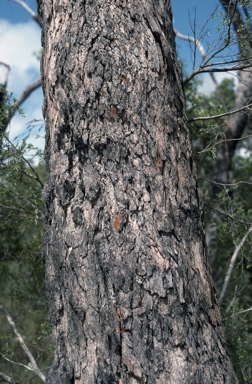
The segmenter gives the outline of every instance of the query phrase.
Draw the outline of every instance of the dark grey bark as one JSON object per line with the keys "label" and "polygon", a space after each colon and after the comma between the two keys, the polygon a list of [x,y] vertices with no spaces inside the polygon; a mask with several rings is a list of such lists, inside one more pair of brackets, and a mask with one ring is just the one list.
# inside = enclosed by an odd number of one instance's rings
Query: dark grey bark
{"label": "dark grey bark", "polygon": [[88,383],[237,383],[228,357],[217,303],[207,262],[200,206],[186,122],[181,76],[176,58],[172,18],[169,1],[132,0],[126,1],[76,1],[44,0],[39,2],[43,29],[43,71],[47,133],[46,142],[47,181],[45,192],[45,236],[43,250],[46,266],[46,280],[50,310],[56,346],[55,358],[47,378],[47,384]]}

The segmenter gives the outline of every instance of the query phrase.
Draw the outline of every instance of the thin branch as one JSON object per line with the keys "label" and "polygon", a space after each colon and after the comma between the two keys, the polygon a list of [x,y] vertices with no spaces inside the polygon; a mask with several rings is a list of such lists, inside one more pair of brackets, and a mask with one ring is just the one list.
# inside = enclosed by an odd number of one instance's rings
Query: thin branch
{"label": "thin branch", "polygon": [[[239,71],[251,68],[252,66],[251,62],[241,65],[242,64],[238,64],[235,66],[226,67],[220,68],[216,68],[213,66],[218,65],[224,65],[226,64],[216,63],[210,64],[204,68],[204,67],[199,68],[199,73],[203,73],[216,72],[214,73],[221,72],[226,72]],[[228,62],[227,64],[229,64]]]}
{"label": "thin branch", "polygon": [[27,87],[15,102],[13,106],[14,109],[16,109],[29,97],[31,93],[42,85],[42,81],[41,77],[39,78],[28,86]]}
{"label": "thin branch", "polygon": [[[243,23],[242,17],[241,14],[238,9],[237,4],[238,6],[238,1],[232,2],[234,1],[226,0],[220,0],[220,2],[225,10],[238,36],[241,32],[240,28]],[[241,45],[240,42],[239,40],[239,45]]]}
{"label": "thin branch", "polygon": [[222,39],[223,40],[225,41],[225,44],[214,52],[213,53],[212,55],[207,58],[203,64],[203,67],[207,65],[210,61],[220,53],[226,49],[230,44],[231,40],[231,32],[232,22],[231,19],[228,25],[227,33],[227,37]]}
{"label": "thin branch", "polygon": [[[202,65],[198,68],[208,67],[206,68],[210,67],[217,66],[217,65],[222,66],[229,64],[233,64],[237,63],[237,66],[236,69],[238,70],[241,68],[238,66],[239,64],[244,62],[243,67],[246,68],[250,67],[251,66],[251,62],[249,65],[248,60],[252,60],[252,55],[248,56],[244,59],[235,59],[227,61],[222,61],[218,62],[210,63],[206,65]],[[245,64],[246,62],[246,66]]]}
{"label": "thin branch", "polygon": [[30,366],[20,363],[14,361],[8,358],[1,353],[0,354],[2,357],[2,358],[11,363],[17,365],[21,366],[30,371],[34,372],[33,368],[30,367]]}
{"label": "thin branch", "polygon": [[40,179],[37,173],[28,161],[28,160],[25,162],[29,163],[28,165],[35,174],[35,176],[30,173],[23,170],[22,173],[31,179],[38,181],[42,188],[44,187],[44,185]]}
{"label": "thin branch", "polygon": [[174,30],[176,36],[181,39],[184,40],[192,42],[196,45],[200,53],[204,60],[206,57],[206,53],[203,44],[196,38],[189,35],[185,35],[181,33],[176,30]]}
{"label": "thin branch", "polygon": [[33,356],[28,348],[25,343],[23,338],[17,329],[16,325],[14,321],[6,309],[0,304],[0,308],[4,313],[7,319],[15,334],[18,339],[21,346],[28,358],[31,364],[32,370],[37,373],[37,374],[44,383],[45,381],[45,376],[40,370]]}
{"label": "thin branch", "polygon": [[252,231],[252,226],[251,226],[244,236],[241,241],[235,248],[235,250],[231,258],[229,265],[228,270],[225,277],[224,282],[221,293],[219,299],[219,304],[221,305],[225,296],[228,285],[230,281],[231,276],[234,266],[235,263],[239,253],[246,240],[248,236]]}
{"label": "thin branch", "polygon": [[213,180],[204,178],[199,178],[199,180],[203,180],[211,183],[214,184],[226,187],[232,186],[236,186],[242,184],[248,185],[252,185],[252,183],[250,182],[244,181],[240,181],[236,183],[225,183],[227,184],[217,182]]}
{"label": "thin branch", "polygon": [[[14,115],[16,111],[23,102],[29,97],[31,93],[42,85],[42,81],[41,78],[39,78],[28,86],[23,92],[13,105],[13,107],[9,115],[4,123],[4,126],[2,130],[5,131],[11,119]],[[39,17],[23,0],[12,0],[15,2],[25,9],[39,26],[42,27]],[[6,84],[4,86],[6,87],[8,76],[10,69],[10,67],[6,64],[2,62],[0,62],[0,64],[5,66],[8,70],[5,81]]]}
{"label": "thin branch", "polygon": [[[188,41],[193,42],[198,49],[204,61],[206,58],[206,52],[203,45],[200,41],[200,40],[194,37],[187,35],[185,35],[176,30],[174,30],[176,36],[181,39],[184,40]],[[218,86],[218,83],[216,77],[215,77],[213,72],[211,72],[210,75],[215,85]]]}
{"label": "thin branch", "polygon": [[252,311],[252,307],[249,308],[245,310],[240,311],[235,314],[236,315],[244,313],[251,311]]}
{"label": "thin branch", "polygon": [[42,85],[42,81],[41,77],[35,81],[30,84],[22,93],[19,97],[13,104],[10,112],[5,122],[5,126],[4,129],[5,131],[7,127],[10,122],[16,111],[25,100],[29,97],[31,93],[37,89]]}
{"label": "thin branch", "polygon": [[1,381],[6,382],[12,384],[18,384],[18,382],[16,382],[16,381],[12,379],[8,376],[1,372],[0,373],[0,377]]}
{"label": "thin branch", "polygon": [[[38,174],[33,167],[29,161],[22,155],[21,156],[23,160],[28,166],[34,174],[35,176],[32,175],[28,173],[24,172],[26,175],[38,181],[42,188],[44,187],[44,185],[40,178]],[[9,143],[12,147],[17,154],[18,152],[18,150],[17,149],[11,141],[7,138],[5,138]]]}
{"label": "thin branch", "polygon": [[252,222],[246,222],[235,218],[227,213],[222,211],[215,207],[211,206],[206,203],[204,203],[204,205],[211,209],[215,210],[215,211],[224,216],[225,216],[234,221],[244,225],[248,225],[251,226],[252,224]]}
{"label": "thin branch", "polygon": [[184,80],[184,85],[185,85],[197,74],[207,72],[211,73],[215,72],[219,72],[220,71],[212,70],[204,70],[202,69],[207,68],[211,65],[213,65],[214,64],[209,64],[211,60],[224,50],[230,45],[231,37],[231,27],[232,23],[230,22],[228,26],[227,35],[227,36],[224,41],[226,41],[225,44],[214,52],[208,58],[205,54],[205,57],[203,57],[204,62],[203,63],[197,70],[193,70],[191,74]]}
{"label": "thin branch", "polygon": [[230,316],[227,317],[222,320],[225,321],[229,320],[229,319],[234,317],[240,314],[246,313],[252,311],[252,307],[249,308],[245,310],[242,310],[235,313]]}
{"label": "thin branch", "polygon": [[204,69],[204,66],[200,66],[197,70],[193,71],[192,72],[184,81],[184,85],[187,85],[192,78],[199,74],[204,73],[209,73],[214,72],[214,73],[235,71],[247,69],[252,67],[251,63],[247,64],[234,66],[228,67],[218,68],[214,68],[215,65],[225,65],[224,61],[223,63],[218,63],[208,64]]}
{"label": "thin branch", "polygon": [[245,106],[229,112],[222,113],[217,115],[209,116],[205,116],[193,118],[187,121],[189,122],[193,122],[203,120],[209,120],[218,119],[218,118],[230,115],[241,112],[241,111],[245,111],[250,107],[252,107],[252,104],[249,104]]}
{"label": "thin branch", "polygon": [[251,134],[249,135],[248,135],[238,138],[229,139],[221,140],[217,142],[216,141],[216,145],[217,145],[223,142],[239,141],[252,137],[252,134]]}
{"label": "thin branch", "polygon": [[34,209],[36,209],[36,205],[32,204],[31,201],[26,199],[25,197],[21,196],[20,195],[20,194],[13,189],[10,189],[9,187],[8,191],[9,193],[14,195],[15,196],[20,200],[24,201],[25,203],[29,205]]}
{"label": "thin branch", "polygon": [[[197,152],[200,155],[210,150],[210,149],[213,145],[217,146],[218,144],[225,143],[229,141],[240,141],[252,136],[252,135],[246,135],[248,136],[239,137],[236,139],[226,139],[217,141],[213,140],[201,151]],[[241,180],[240,183],[243,183]],[[244,183],[248,183],[246,182],[244,181]],[[224,185],[226,185],[225,183]]]}
{"label": "thin branch", "polygon": [[[224,140],[220,140],[216,142],[213,139],[206,147],[206,148],[201,151],[198,152],[198,154],[202,154],[206,152],[214,145],[216,146],[221,143],[227,142],[240,141],[250,137],[252,137],[252,135],[246,135],[246,136],[238,138],[228,139],[225,138]],[[240,183],[242,183],[241,181]]]}
{"label": "thin branch", "polygon": [[41,27],[42,27],[42,25],[38,16],[23,0],[12,0],[17,3],[25,9],[30,15],[37,24]]}
{"label": "thin branch", "polygon": [[0,207],[8,210],[12,210],[20,212],[22,212],[22,213],[26,211],[23,209],[22,209],[15,207],[7,206],[0,203]]}

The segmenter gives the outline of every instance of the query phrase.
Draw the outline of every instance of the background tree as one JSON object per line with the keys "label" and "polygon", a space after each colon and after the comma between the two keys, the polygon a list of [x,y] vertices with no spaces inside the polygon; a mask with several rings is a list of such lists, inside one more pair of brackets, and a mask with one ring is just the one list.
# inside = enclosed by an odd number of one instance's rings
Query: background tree
{"label": "background tree", "polygon": [[[194,145],[194,150],[198,171],[198,178],[204,197],[205,222],[210,227],[211,239],[208,239],[210,260],[212,266],[213,276],[222,308],[222,314],[225,320],[225,326],[228,336],[228,344],[240,383],[248,383],[251,377],[251,294],[251,221],[251,188],[250,184],[251,174],[251,159],[243,155],[240,148],[251,150],[248,137],[241,142],[233,158],[233,168],[236,184],[232,188],[232,194],[230,194],[230,185],[225,188],[213,202],[212,195],[212,165],[215,160],[216,146],[216,137],[219,133],[220,127],[225,128],[225,117],[213,120],[198,120],[190,122],[191,134]],[[201,113],[207,116],[220,114],[218,98],[215,91],[208,96],[195,93],[187,89],[188,115],[190,120],[195,113]],[[225,79],[219,86],[219,91],[224,101],[232,107],[235,97],[235,88],[232,80]],[[226,140],[220,136],[217,141]],[[194,106],[191,110],[189,105]]]}
{"label": "background tree", "polygon": [[186,121],[180,70],[176,59],[170,2],[138,1],[114,4],[102,1],[93,2],[69,1],[66,5],[45,0],[39,3],[43,27],[43,65],[45,108],[47,127],[46,150],[47,173],[44,253],[46,266],[46,279],[50,310],[56,344],[55,358],[47,379],[48,383],[61,383],[136,382],[183,383],[236,382],[227,353],[221,327],[218,307],[207,263],[199,200]]}
{"label": "background tree", "polygon": [[229,337],[230,349],[240,382],[249,382],[252,376],[251,367],[251,298],[249,293],[251,289],[251,200],[251,156],[251,124],[250,120],[251,100],[251,48],[250,44],[251,22],[251,3],[242,1],[220,1],[226,10],[226,14],[221,14],[226,31],[221,32],[227,39],[220,41],[219,52],[227,41],[229,45],[229,56],[225,57],[223,52],[222,68],[216,66],[215,56],[205,51],[201,43],[194,37],[190,38],[203,57],[202,67],[194,72],[198,73],[202,70],[225,70],[232,65],[241,71],[236,72],[237,86],[230,80],[223,81],[220,85],[215,82],[216,88],[211,96],[201,95],[192,92],[192,85],[188,90],[188,114],[190,121],[191,130],[195,145],[195,154],[197,158],[199,180],[204,192],[204,196],[208,241],[211,252],[211,264],[213,268],[213,276],[218,290],[226,327]]}

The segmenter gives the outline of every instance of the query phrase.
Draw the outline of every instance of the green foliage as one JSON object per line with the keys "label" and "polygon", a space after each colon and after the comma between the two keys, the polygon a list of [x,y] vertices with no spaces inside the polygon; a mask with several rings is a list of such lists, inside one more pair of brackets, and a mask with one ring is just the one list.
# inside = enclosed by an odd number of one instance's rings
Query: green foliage
{"label": "green foliage", "polygon": [[[234,368],[238,377],[240,383],[251,383],[252,371],[251,359],[252,353],[252,340],[251,311],[243,312],[236,304],[230,309],[223,312],[224,321],[230,354],[233,362]],[[250,284],[250,289],[252,288]]]}
{"label": "green foliage", "polygon": [[[252,194],[251,185],[252,163],[251,159],[252,147],[251,132],[252,128],[249,122],[243,138],[237,147],[232,163],[235,185],[224,187],[218,195],[213,197],[212,171],[216,153],[216,147],[219,141],[225,140],[225,117],[212,120],[204,120],[192,121],[196,117],[217,115],[225,112],[233,107],[235,98],[234,82],[229,79],[224,79],[216,91],[209,95],[203,95],[191,90],[197,87],[196,81],[186,90],[188,113],[190,123],[191,135],[194,147],[194,154],[198,170],[198,179],[204,195],[205,213],[205,222],[209,239],[209,251],[215,284],[218,292],[221,292],[230,261],[236,247],[240,242],[252,224]],[[221,309],[225,327],[230,354],[240,383],[250,383],[252,375],[252,311],[242,312],[252,307],[251,289],[252,285],[252,238],[251,233],[240,251],[232,273],[230,282]]]}
{"label": "green foliage", "polygon": [[[0,84],[0,92],[2,99],[0,103],[0,135],[2,136],[6,123],[6,121],[8,121],[9,116],[12,116],[13,112],[14,109],[21,115],[23,115],[23,110],[20,108],[14,108],[14,105],[15,101],[16,101],[12,94],[7,93],[4,87]],[[2,137],[1,137],[0,136],[0,140],[2,140]]]}
{"label": "green foliage", "polygon": [[[10,313],[14,320],[19,331],[25,339],[26,344],[32,353],[41,369],[48,366],[52,358],[52,349],[50,339],[50,329],[47,320],[47,306],[44,283],[44,267],[40,252],[43,233],[41,212],[42,208],[42,190],[45,179],[45,168],[40,152],[24,141],[16,147],[4,135],[0,152],[0,272],[1,276],[0,285],[1,297],[0,302]],[[20,382],[28,382],[35,374],[18,365],[12,363],[5,358],[27,366],[27,358],[15,336],[4,314],[0,313],[1,328],[0,333],[0,370]],[[33,165],[33,158],[29,159],[33,150],[34,156],[39,165]],[[32,383],[40,383],[41,381],[38,377],[33,379]]]}

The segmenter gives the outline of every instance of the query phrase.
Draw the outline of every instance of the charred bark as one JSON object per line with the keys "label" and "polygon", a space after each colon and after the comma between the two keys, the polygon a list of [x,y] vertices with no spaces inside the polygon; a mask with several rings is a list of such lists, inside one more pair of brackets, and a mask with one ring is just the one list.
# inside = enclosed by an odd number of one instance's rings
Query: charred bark
{"label": "charred bark", "polygon": [[44,0],[39,3],[43,29],[43,71],[45,100],[47,183],[45,191],[45,236],[43,250],[46,266],[46,282],[49,299],[50,317],[53,326],[56,348],[54,361],[47,379],[47,384],[98,383],[236,383],[224,340],[219,310],[208,266],[198,194],[186,120],[181,75],[176,57],[170,5],[168,1],[131,0],[127,1],[76,1]]}

